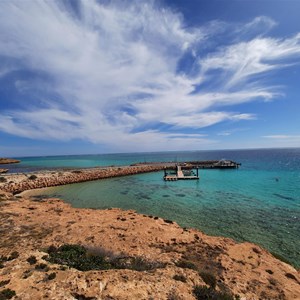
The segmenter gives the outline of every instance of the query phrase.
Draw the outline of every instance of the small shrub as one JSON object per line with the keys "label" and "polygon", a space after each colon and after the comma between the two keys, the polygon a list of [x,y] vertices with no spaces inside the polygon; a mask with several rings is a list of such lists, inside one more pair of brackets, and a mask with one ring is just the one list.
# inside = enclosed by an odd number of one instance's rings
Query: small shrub
{"label": "small shrub", "polygon": [[37,179],[37,176],[36,175],[32,175],[28,177],[29,180],[33,180]]}
{"label": "small shrub", "polygon": [[175,264],[177,267],[190,269],[195,270],[197,270],[197,266],[193,263],[189,261],[185,260],[181,260],[175,263]]}
{"label": "small shrub", "polygon": [[11,281],[9,280],[3,280],[5,281],[0,281],[0,287],[3,287]]}
{"label": "small shrub", "polygon": [[174,290],[172,290],[167,296],[167,300],[183,300],[183,298],[179,296],[177,292]]}
{"label": "small shrub", "polygon": [[71,172],[77,174],[79,174],[83,172],[80,170],[75,170]]}
{"label": "small shrub", "polygon": [[165,263],[149,261],[142,257],[127,257],[129,258],[121,259],[115,259],[112,263],[112,267],[116,268],[117,269],[128,269],[138,271],[147,271],[165,267]]}
{"label": "small shrub", "polygon": [[[49,247],[47,251],[49,254],[50,254],[57,251],[57,247],[56,247],[53,245],[49,246]],[[46,257],[42,259],[44,259],[48,257],[49,256],[44,256]]]}
{"label": "small shrub", "polygon": [[48,271],[49,269],[50,268],[46,265],[48,264],[42,263],[38,264],[35,266],[36,271],[37,270],[42,271]]}
{"label": "small shrub", "polygon": [[2,183],[7,182],[7,179],[5,177],[1,176],[0,179],[1,184]]}
{"label": "small shrub", "polygon": [[19,257],[19,253],[16,251],[15,251],[11,253],[9,257],[6,258],[7,261],[10,261],[15,259]]}
{"label": "small shrub", "polygon": [[87,251],[84,247],[79,245],[66,244],[56,249],[52,248],[47,259],[49,262],[59,264],[66,265],[72,267],[81,271],[96,270],[104,270],[110,268],[110,264],[104,260],[104,257],[100,256],[95,256],[93,255],[87,256]]}
{"label": "small shrub", "polygon": [[27,262],[31,265],[32,265],[36,264],[37,260],[35,256],[30,256],[29,258],[28,256]]}
{"label": "small shrub", "polygon": [[32,274],[32,270],[27,270],[23,273],[23,277],[21,278],[25,279],[29,278]]}
{"label": "small shrub", "polygon": [[1,291],[0,294],[0,300],[4,300],[13,298],[16,294],[16,292],[10,289],[5,289]]}
{"label": "small shrub", "polygon": [[68,266],[77,269],[81,271],[98,270],[117,269],[129,269],[138,271],[153,270],[153,269],[165,267],[165,263],[149,261],[141,257],[122,257],[114,255],[111,251],[106,251],[102,248],[93,248],[87,249],[81,245],[71,244],[66,244],[56,248],[52,246],[48,248],[49,257],[46,258],[49,262]]}
{"label": "small shrub", "polygon": [[185,283],[187,280],[185,276],[183,275],[177,275],[177,274],[173,276],[173,279],[177,281],[180,281]]}
{"label": "small shrub", "polygon": [[52,273],[50,273],[47,277],[48,280],[52,280],[56,278],[56,273],[54,272]]}
{"label": "small shrub", "polygon": [[94,297],[88,297],[82,294],[74,293],[71,295],[75,298],[73,299],[82,300],[93,300],[96,298]]}
{"label": "small shrub", "polygon": [[238,296],[235,296],[235,297],[230,294],[222,292],[216,291],[216,290],[206,286],[200,286],[198,285],[194,287],[193,292],[194,295],[197,300],[233,300],[238,299]]}
{"label": "small shrub", "polygon": [[217,281],[215,275],[211,274],[213,273],[205,272],[200,272],[199,274],[205,283],[209,285],[210,287],[214,289],[216,286]]}

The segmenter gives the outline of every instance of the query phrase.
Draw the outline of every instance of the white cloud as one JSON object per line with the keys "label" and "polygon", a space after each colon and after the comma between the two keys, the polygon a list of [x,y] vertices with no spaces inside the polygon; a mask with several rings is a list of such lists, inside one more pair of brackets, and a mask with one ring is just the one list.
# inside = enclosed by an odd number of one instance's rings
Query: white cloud
{"label": "white cloud", "polygon": [[267,38],[257,38],[247,42],[243,42],[225,47],[203,59],[198,60],[202,68],[202,72],[205,73],[211,70],[218,69],[224,77],[225,87],[232,88],[244,82],[252,76],[255,76],[265,72],[284,67],[289,65],[286,61],[292,58],[300,57],[300,34],[286,40]]}
{"label": "white cloud", "polygon": [[[116,2],[104,5],[96,1],[80,1],[78,16],[60,1],[31,1],[0,1],[0,56],[15,63],[9,67],[15,71],[18,67],[47,75],[47,80],[25,79],[17,79],[14,86],[24,95],[20,99],[20,108],[0,112],[0,130],[16,135],[38,139],[53,139],[68,140],[78,138],[107,145],[113,149],[141,147],[145,150],[160,147],[179,149],[184,146],[197,149],[203,145],[212,145],[216,142],[202,135],[181,135],[183,127],[198,129],[227,121],[252,120],[256,117],[250,112],[238,112],[228,107],[247,102],[272,99],[279,95],[276,88],[251,81],[256,75],[285,66],[285,60],[300,55],[300,35],[284,40],[258,37],[248,41],[234,43],[225,47],[217,47],[215,51],[204,57],[198,54],[197,49],[213,38],[214,32],[220,32],[219,22],[196,28],[187,28],[181,15],[163,7],[158,7],[155,2],[138,1],[130,3]],[[192,53],[201,66],[201,70],[192,75],[177,71],[179,61],[188,52]],[[246,32],[260,26],[266,31],[274,26],[275,22],[265,17],[258,17],[244,27]],[[215,81],[209,73],[213,70],[220,70],[221,80],[214,90],[206,91],[204,88],[195,93],[195,88],[210,80]],[[152,129],[152,124],[163,123],[179,130],[177,134]],[[0,77],[10,71],[0,63]],[[33,95],[40,95],[39,101],[34,101],[29,97]]]}
{"label": "white cloud", "polygon": [[273,139],[284,139],[282,140],[289,139],[299,139],[300,141],[300,135],[266,135],[268,136],[263,136],[264,138]]}

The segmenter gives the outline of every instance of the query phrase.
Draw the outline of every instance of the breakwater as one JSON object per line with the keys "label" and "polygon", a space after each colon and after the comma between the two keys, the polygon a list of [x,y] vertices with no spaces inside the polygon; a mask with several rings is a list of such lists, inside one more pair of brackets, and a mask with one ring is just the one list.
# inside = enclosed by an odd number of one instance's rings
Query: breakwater
{"label": "breakwater", "polygon": [[[99,168],[75,170],[71,171],[57,172],[45,172],[30,174],[16,175],[6,176],[7,183],[2,184],[0,187],[1,190],[15,194],[28,190],[69,184],[115,177],[131,175],[143,173],[159,171],[164,169],[165,165],[163,164],[157,164],[153,165],[135,166],[117,167]],[[18,177],[23,176],[23,179],[18,179]]]}

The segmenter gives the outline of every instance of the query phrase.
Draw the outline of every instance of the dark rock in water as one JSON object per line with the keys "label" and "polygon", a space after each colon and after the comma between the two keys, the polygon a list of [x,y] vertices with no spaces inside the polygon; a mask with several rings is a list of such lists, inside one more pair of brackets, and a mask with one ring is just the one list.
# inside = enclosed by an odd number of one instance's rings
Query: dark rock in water
{"label": "dark rock in water", "polygon": [[163,195],[163,197],[170,197],[170,195]]}
{"label": "dark rock in water", "polygon": [[185,197],[185,194],[176,194],[176,196],[181,197]]}
{"label": "dark rock in water", "polygon": [[135,195],[140,199],[145,199],[149,200],[152,198],[148,196],[148,195],[140,193],[139,193]]}
{"label": "dark rock in water", "polygon": [[127,195],[128,193],[128,191],[121,191],[120,193],[124,195]]}
{"label": "dark rock in water", "polygon": [[273,195],[279,198],[287,200],[291,200],[294,201],[295,199],[291,197],[282,195],[277,193],[274,193]]}

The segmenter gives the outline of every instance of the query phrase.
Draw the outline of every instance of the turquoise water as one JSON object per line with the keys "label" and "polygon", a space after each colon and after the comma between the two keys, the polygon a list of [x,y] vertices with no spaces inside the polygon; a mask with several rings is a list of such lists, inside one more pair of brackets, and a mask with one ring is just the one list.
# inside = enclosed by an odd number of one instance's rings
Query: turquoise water
{"label": "turquoise water", "polygon": [[[43,195],[57,196],[77,207],[105,208],[110,207],[119,207],[125,209],[134,209],[141,213],[154,215],[174,220],[183,226],[197,228],[208,234],[231,237],[239,241],[250,241],[261,245],[271,251],[281,255],[287,259],[298,268],[300,267],[300,149],[271,150],[213,151],[155,153],[142,154],[110,155],[106,163],[104,156],[83,157],[62,158],[64,168],[67,164],[74,167],[79,166],[78,162],[88,161],[88,167],[96,160],[98,165],[125,164],[141,161],[212,159],[228,158],[243,163],[239,170],[200,170],[200,181],[188,181],[166,182],[162,180],[163,172],[145,174],[56,187],[43,191]],[[40,166],[49,168],[49,161],[53,164],[59,158],[49,158],[45,160],[37,158],[30,159]],[[28,162],[28,168],[33,167]]]}

